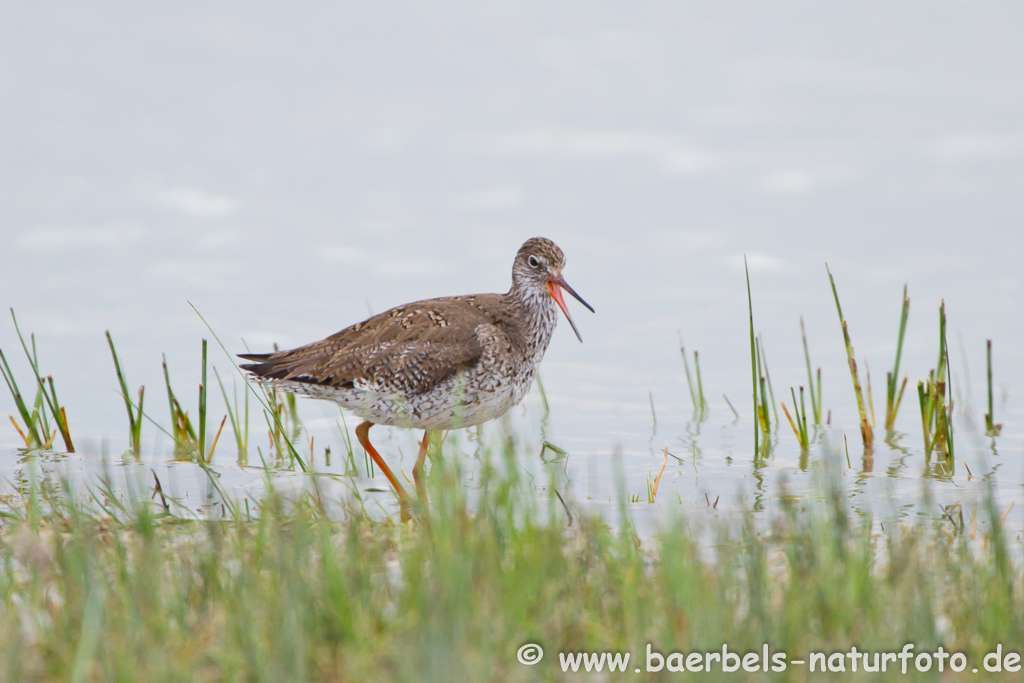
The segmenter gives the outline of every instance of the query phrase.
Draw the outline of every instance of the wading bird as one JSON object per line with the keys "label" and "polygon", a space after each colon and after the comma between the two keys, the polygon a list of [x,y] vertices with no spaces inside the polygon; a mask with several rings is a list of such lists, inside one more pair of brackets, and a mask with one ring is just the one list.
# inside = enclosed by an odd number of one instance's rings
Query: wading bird
{"label": "wading bird", "polygon": [[393,486],[400,501],[403,520],[409,517],[410,502],[408,494],[368,439],[369,428],[377,424],[425,430],[412,474],[420,497],[426,502],[423,472],[430,432],[473,426],[501,416],[521,401],[532,383],[557,322],[556,306],[562,310],[577,336],[582,341],[563,298],[563,288],[593,313],[593,309],[563,279],[564,253],[548,238],[531,238],[520,247],[513,264],[511,289],[505,294],[484,294],[438,298],[398,306],[314,343],[294,349],[267,354],[239,354],[254,363],[241,365],[258,380],[286,391],[334,401],[364,420],[355,430],[360,443]]}

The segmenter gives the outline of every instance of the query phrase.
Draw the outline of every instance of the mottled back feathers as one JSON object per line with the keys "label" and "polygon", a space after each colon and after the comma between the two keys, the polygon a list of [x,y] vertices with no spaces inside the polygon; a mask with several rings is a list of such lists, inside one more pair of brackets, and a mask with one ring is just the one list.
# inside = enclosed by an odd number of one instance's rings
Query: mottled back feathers
{"label": "mottled back feathers", "polygon": [[422,393],[479,360],[484,349],[476,332],[479,325],[489,323],[505,329],[509,317],[495,294],[434,299],[399,306],[309,345],[278,353],[241,356],[259,363],[240,366],[261,378],[305,382],[336,387],[357,386],[361,388],[408,393]]}

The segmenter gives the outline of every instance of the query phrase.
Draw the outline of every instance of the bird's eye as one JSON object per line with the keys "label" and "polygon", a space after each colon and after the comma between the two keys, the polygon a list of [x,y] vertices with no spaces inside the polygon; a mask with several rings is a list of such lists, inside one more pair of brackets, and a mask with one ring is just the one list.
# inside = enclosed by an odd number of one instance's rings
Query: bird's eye
{"label": "bird's eye", "polygon": [[533,268],[535,268],[539,267],[540,263],[540,262],[536,257],[531,255],[528,260],[529,265]]}

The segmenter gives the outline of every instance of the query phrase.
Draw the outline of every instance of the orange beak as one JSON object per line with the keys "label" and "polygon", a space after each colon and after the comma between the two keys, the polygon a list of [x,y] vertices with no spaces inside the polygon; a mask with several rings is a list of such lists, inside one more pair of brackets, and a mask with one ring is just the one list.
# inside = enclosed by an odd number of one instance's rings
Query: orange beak
{"label": "orange beak", "polygon": [[547,285],[550,294],[565,315],[578,339],[582,342],[582,338],[571,317],[562,295],[561,290],[562,288],[592,312],[595,310],[581,298],[566,282],[562,276],[548,280]]}

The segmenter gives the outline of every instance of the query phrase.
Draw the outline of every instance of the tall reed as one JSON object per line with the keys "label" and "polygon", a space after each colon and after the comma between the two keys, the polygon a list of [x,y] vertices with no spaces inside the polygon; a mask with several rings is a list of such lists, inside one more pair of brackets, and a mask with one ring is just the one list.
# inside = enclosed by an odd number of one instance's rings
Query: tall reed
{"label": "tall reed", "polygon": [[689,391],[693,407],[694,418],[697,419],[703,418],[707,411],[707,405],[703,391],[700,370],[698,351],[693,352],[695,371],[695,375],[692,375],[685,349],[680,338],[680,351],[684,364],[684,368]]}
{"label": "tall reed", "polygon": [[9,389],[14,397],[20,414],[25,421],[27,432],[22,432],[17,422],[11,421],[29,446],[50,447],[53,441],[49,434],[49,425],[43,410],[48,410],[64,443],[65,451],[70,453],[75,451],[71,437],[65,407],[61,405],[57,395],[52,375],[43,377],[40,371],[34,333],[30,334],[31,352],[19,327],[13,308],[10,312],[17,335],[36,380],[37,392],[33,411],[29,413],[14,378],[6,359],[0,350],[0,363],[3,367],[3,375]]}
{"label": "tall reed", "polygon": [[116,372],[129,421],[129,436],[131,452],[138,458],[141,454],[141,435],[145,387],[141,385],[138,391],[138,406],[133,406],[128,390],[127,383],[118,358],[113,340],[108,329],[105,333],[112,356]]}
{"label": "tall reed", "polygon": [[799,386],[800,398],[798,404],[795,392],[791,386],[791,395],[796,416],[795,420],[790,414],[783,400],[782,404],[783,410],[793,430],[802,451],[807,451],[810,441],[807,416],[807,411],[804,400],[804,386]]}
{"label": "tall reed", "polygon": [[826,262],[826,268],[834,297],[843,335],[844,342],[847,354],[848,363],[860,417],[860,430],[865,451],[873,450],[873,430],[868,418],[868,414],[862,390],[853,349],[847,323],[843,315],[834,279]]}
{"label": "tall reed", "polygon": [[802,340],[808,379],[808,386],[813,417],[814,425],[821,425],[822,419],[822,404],[821,367],[817,367],[816,377],[812,374],[811,365],[807,340],[803,317],[800,315],[800,323]]}
{"label": "tall reed", "polygon": [[885,428],[887,432],[893,430],[896,418],[908,380],[905,376],[901,385],[898,380],[901,356],[909,310],[910,302],[907,292],[907,287],[905,283],[903,291],[903,299],[896,353],[893,370],[887,373],[887,390]]}
{"label": "tall reed", "polygon": [[[752,299],[748,266],[745,254],[744,261],[748,302],[749,330],[753,390],[752,394],[754,414],[754,448],[755,458],[759,458],[768,453],[770,442],[770,422],[768,414],[767,399],[765,380],[760,371],[761,357],[760,346],[755,335],[752,308]],[[762,435],[764,438],[763,447],[761,441]]]}
{"label": "tall reed", "polygon": [[926,458],[936,451],[944,454],[951,465],[954,460],[953,428],[952,423],[953,403],[951,385],[951,376],[946,339],[946,318],[944,302],[942,300],[939,311],[939,353],[936,367],[930,371],[927,381],[919,381],[918,391]]}
{"label": "tall reed", "polygon": [[993,394],[992,369],[992,339],[986,340],[986,354],[987,400],[988,410],[985,415],[986,435],[991,436],[997,436],[1001,433],[1002,425],[994,423]]}

